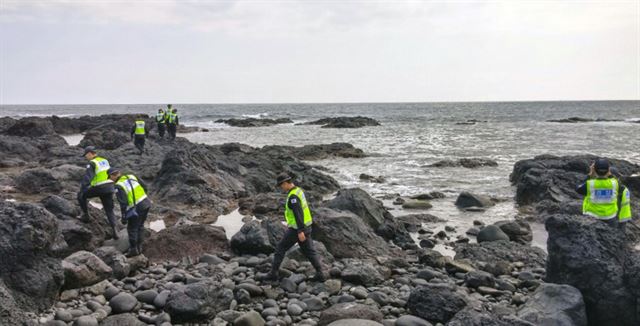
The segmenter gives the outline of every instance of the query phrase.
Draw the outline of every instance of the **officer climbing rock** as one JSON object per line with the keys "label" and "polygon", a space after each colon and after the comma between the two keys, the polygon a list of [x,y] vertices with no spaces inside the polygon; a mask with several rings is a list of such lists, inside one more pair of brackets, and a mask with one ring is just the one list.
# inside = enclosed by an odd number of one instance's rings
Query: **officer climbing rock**
{"label": "officer climbing rock", "polygon": [[159,109],[155,119],[157,124],[158,132],[160,139],[163,139],[165,132],[166,119],[166,115],[163,109]]}
{"label": "officer climbing rock", "polygon": [[132,174],[123,175],[119,169],[111,168],[108,172],[110,180],[115,181],[116,196],[121,208],[122,223],[127,225],[128,236],[129,240],[129,249],[126,255],[128,257],[136,256],[142,253],[142,244],[144,228],[144,224],[152,202],[147,198],[146,191],[147,188],[143,181]]}
{"label": "officer climbing rock", "polygon": [[139,154],[142,155],[144,151],[144,149],[146,138],[148,132],[146,128],[145,122],[142,115],[139,115],[133,126],[131,130],[131,136],[134,141],[134,144],[139,151]]}
{"label": "officer climbing rock", "polygon": [[583,214],[591,216],[606,222],[611,225],[616,225],[618,220],[623,228],[625,223],[631,219],[630,198],[629,190],[623,185],[619,181],[616,177],[612,175],[610,164],[607,159],[599,158],[590,167],[588,179],[582,184],[577,187],[576,191],[580,194],[585,196],[583,202]]}
{"label": "officer climbing rock", "polygon": [[280,266],[288,249],[298,243],[303,253],[312,264],[316,271],[313,281],[324,281],[325,279],[320,259],[314,247],[313,240],[311,239],[312,223],[312,217],[310,209],[303,190],[295,185],[292,181],[292,177],[286,173],[282,173],[277,178],[277,184],[281,189],[287,193],[287,199],[285,205],[285,218],[288,228],[283,237],[277,246],[270,273],[258,277],[259,279],[268,280],[277,280]]}
{"label": "officer climbing rock", "polygon": [[99,197],[111,228],[113,238],[118,239],[116,228],[116,222],[114,212],[113,194],[114,190],[113,181],[108,178],[108,171],[110,167],[109,162],[105,159],[97,155],[95,147],[89,146],[84,149],[84,156],[89,162],[84,177],[82,178],[80,190],[78,194],[78,201],[83,214],[81,218],[82,222],[89,222],[89,218],[87,200],[95,197]]}

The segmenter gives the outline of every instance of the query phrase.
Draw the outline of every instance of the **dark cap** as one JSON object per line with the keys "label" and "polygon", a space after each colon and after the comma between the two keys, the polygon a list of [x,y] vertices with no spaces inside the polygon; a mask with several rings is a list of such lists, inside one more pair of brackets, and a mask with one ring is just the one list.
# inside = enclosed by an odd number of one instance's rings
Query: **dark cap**
{"label": "dark cap", "polygon": [[91,153],[96,153],[96,148],[93,146],[88,146],[84,148],[83,157],[88,153],[93,152]]}
{"label": "dark cap", "polygon": [[172,104],[167,104],[167,107],[170,108],[172,107]]}
{"label": "dark cap", "polygon": [[601,172],[606,173],[606,171],[608,171],[610,167],[609,161],[608,160],[603,158],[598,158],[594,163],[594,168],[596,171],[597,172]]}
{"label": "dark cap", "polygon": [[116,168],[112,168],[114,167],[110,168],[109,168],[107,172],[109,176],[110,175],[116,174],[120,172],[120,169]]}
{"label": "dark cap", "polygon": [[287,181],[291,181],[292,179],[292,177],[287,173],[282,173],[277,176],[276,185],[279,186],[283,183]]}

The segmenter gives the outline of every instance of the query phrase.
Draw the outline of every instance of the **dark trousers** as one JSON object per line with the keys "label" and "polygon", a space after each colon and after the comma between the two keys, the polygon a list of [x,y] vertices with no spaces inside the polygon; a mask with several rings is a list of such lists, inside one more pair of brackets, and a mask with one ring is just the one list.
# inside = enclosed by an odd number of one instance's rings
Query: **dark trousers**
{"label": "dark trousers", "polygon": [[114,212],[114,208],[113,195],[114,189],[112,184],[108,184],[89,188],[85,190],[81,190],[78,194],[78,201],[83,213],[88,215],[88,208],[87,203],[88,199],[92,198],[99,197],[106,215],[109,223],[111,227],[115,227],[116,221]]}
{"label": "dark trousers", "polygon": [[157,123],[157,125],[159,136],[162,139],[164,137],[165,131],[165,124],[163,123]]}
{"label": "dark trousers", "polygon": [[146,139],[147,138],[143,135],[135,135],[134,138],[134,145],[140,152],[141,155],[144,151],[144,147]]}
{"label": "dark trousers", "polygon": [[130,250],[138,250],[140,253],[143,239],[144,226],[150,206],[148,205],[141,205],[142,203],[136,205],[136,210],[139,216],[135,218],[130,218],[127,222],[127,227],[129,242],[129,246]]}
{"label": "dark trousers", "polygon": [[303,253],[312,264],[318,273],[322,271],[320,259],[314,247],[313,241],[311,238],[311,227],[307,227],[304,231],[306,239],[304,242],[300,243],[298,239],[298,235],[297,230],[288,228],[284,236],[278,244],[276,248],[272,265],[272,273],[277,273],[287,251],[294,245],[298,243]]}
{"label": "dark trousers", "polygon": [[176,124],[169,124],[168,123],[167,128],[169,135],[169,139],[173,140],[174,139],[176,138],[177,126]]}

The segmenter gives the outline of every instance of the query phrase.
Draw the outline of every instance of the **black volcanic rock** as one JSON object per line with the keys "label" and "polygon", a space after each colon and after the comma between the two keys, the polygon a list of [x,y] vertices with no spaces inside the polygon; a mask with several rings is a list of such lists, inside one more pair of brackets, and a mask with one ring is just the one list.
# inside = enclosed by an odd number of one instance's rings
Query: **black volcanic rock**
{"label": "black volcanic rock", "polygon": [[271,126],[281,124],[294,123],[291,119],[287,118],[271,119],[259,119],[255,118],[237,119],[233,118],[231,119],[221,119],[214,121],[217,123],[224,123],[231,126],[236,127],[260,127]]}
{"label": "black volcanic rock", "polygon": [[322,128],[359,128],[367,126],[380,126],[380,124],[377,120],[367,117],[358,116],[354,117],[339,117],[319,119],[319,120],[303,123],[305,125],[322,125]]}

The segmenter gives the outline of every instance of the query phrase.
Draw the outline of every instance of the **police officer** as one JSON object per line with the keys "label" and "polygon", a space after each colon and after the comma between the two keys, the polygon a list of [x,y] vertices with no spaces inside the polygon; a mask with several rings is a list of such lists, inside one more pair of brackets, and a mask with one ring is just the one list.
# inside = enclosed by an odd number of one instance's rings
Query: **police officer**
{"label": "police officer", "polygon": [[167,122],[167,127],[169,134],[169,139],[173,141],[176,137],[177,127],[179,123],[179,118],[177,113],[177,109],[173,108],[172,110],[170,103],[168,106],[167,117],[166,124]]}
{"label": "police officer", "polygon": [[[585,196],[583,202],[583,214],[591,216],[606,222],[611,225],[616,225],[617,221],[622,222],[626,222],[631,219],[630,200],[630,194],[628,189],[623,185],[619,181],[612,173],[609,161],[603,158],[598,158],[590,167],[589,175],[586,181],[577,187],[576,191],[580,194]],[[621,223],[621,228],[625,225]]]}
{"label": "police officer", "polygon": [[113,181],[108,178],[108,170],[110,166],[107,160],[97,155],[95,147],[89,146],[84,149],[84,156],[89,162],[85,174],[81,181],[80,191],[78,193],[78,201],[83,213],[81,220],[84,222],[89,222],[89,218],[87,200],[95,197],[99,197],[111,228],[113,238],[118,239],[116,228],[116,222],[114,212],[113,194],[114,190]]}
{"label": "police officer", "polygon": [[315,249],[311,238],[312,224],[312,217],[310,209],[303,190],[295,185],[292,181],[292,177],[286,173],[282,173],[277,178],[277,184],[283,191],[287,193],[287,199],[285,205],[285,218],[288,228],[284,236],[278,244],[274,256],[271,271],[266,275],[259,277],[266,280],[277,280],[280,266],[288,249],[298,243],[302,251],[312,264],[316,271],[313,281],[324,281],[325,279],[320,259]]}
{"label": "police officer", "polygon": [[[146,194],[147,188],[144,182],[132,174],[123,175],[119,169],[111,168],[108,172],[110,180],[115,181],[116,196],[121,208],[122,223],[127,225],[127,229],[129,241],[129,249],[126,255],[128,257],[139,256],[142,252],[142,243],[144,230],[144,226],[151,204]],[[135,214],[128,214],[131,210],[135,210]]]}
{"label": "police officer", "polygon": [[135,146],[139,151],[139,155],[143,155],[145,143],[148,132],[146,128],[145,122],[142,115],[139,115],[133,126],[131,130],[131,137],[134,141]]}
{"label": "police officer", "polygon": [[156,115],[155,119],[157,124],[158,132],[160,139],[163,139],[165,133],[166,115],[163,109],[159,109],[157,114]]}

